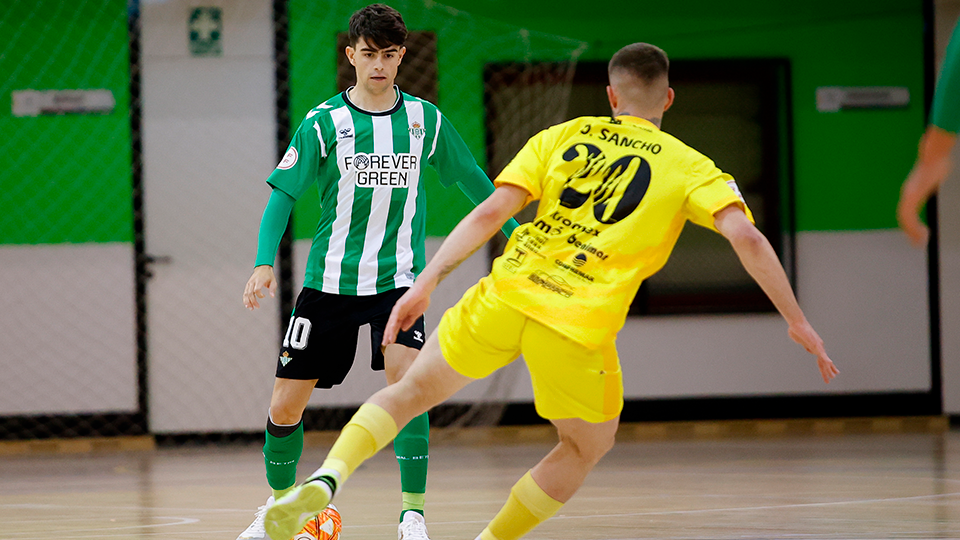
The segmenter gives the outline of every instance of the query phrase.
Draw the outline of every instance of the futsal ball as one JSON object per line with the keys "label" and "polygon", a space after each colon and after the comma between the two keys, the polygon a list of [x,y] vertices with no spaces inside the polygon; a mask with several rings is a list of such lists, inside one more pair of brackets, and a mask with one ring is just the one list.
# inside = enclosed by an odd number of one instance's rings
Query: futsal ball
{"label": "futsal ball", "polygon": [[304,528],[295,536],[293,540],[339,540],[339,536],[342,524],[342,518],[335,506],[331,504],[326,507],[322,512],[308,522]]}

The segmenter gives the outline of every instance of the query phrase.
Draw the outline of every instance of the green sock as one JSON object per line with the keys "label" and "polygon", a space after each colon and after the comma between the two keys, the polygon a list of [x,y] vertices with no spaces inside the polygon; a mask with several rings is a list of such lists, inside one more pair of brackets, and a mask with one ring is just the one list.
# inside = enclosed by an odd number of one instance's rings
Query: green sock
{"label": "green sock", "polygon": [[297,465],[303,450],[303,426],[301,421],[294,425],[283,425],[279,426],[268,420],[263,451],[267,480],[274,493],[274,497],[278,498],[288,491],[294,486],[296,479]]}
{"label": "green sock", "polygon": [[400,468],[403,497],[403,504],[401,516],[407,511],[415,511],[423,515],[428,463],[429,431],[429,420],[427,412],[414,418],[399,432],[394,441],[394,449]]}

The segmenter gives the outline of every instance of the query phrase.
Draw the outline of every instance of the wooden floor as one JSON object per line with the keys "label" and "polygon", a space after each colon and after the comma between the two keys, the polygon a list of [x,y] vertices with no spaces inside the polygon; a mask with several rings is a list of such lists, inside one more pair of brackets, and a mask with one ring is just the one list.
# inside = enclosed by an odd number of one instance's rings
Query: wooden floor
{"label": "wooden floor", "polygon": [[[555,517],[528,535],[532,539],[580,540],[673,539],[883,539],[960,538],[960,432],[829,434],[666,439],[635,438],[627,434],[598,466],[572,501]],[[253,444],[124,452],[0,456],[0,539],[232,539],[249,524],[255,510],[268,497],[259,447]],[[512,484],[553,446],[542,428],[501,431],[494,437],[438,432],[431,451],[426,513],[432,540],[473,539],[502,504]],[[345,540],[394,540],[399,506],[399,483],[396,463],[389,450],[375,457],[350,479],[336,501],[343,515]],[[325,437],[312,437],[300,465],[302,475],[316,467],[326,451]]]}

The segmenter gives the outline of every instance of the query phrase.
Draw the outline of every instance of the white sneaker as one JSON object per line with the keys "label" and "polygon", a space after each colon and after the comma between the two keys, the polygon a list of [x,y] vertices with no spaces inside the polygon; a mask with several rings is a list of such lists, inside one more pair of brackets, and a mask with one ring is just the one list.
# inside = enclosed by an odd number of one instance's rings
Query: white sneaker
{"label": "white sneaker", "polygon": [[252,524],[238,536],[237,540],[264,540],[267,538],[264,526],[264,519],[267,509],[274,504],[274,497],[270,496],[264,505],[259,507],[257,512],[255,514],[255,518]]}
{"label": "white sneaker", "polygon": [[429,540],[424,517],[417,512],[411,511],[404,512],[403,521],[399,524],[398,531],[398,540]]}

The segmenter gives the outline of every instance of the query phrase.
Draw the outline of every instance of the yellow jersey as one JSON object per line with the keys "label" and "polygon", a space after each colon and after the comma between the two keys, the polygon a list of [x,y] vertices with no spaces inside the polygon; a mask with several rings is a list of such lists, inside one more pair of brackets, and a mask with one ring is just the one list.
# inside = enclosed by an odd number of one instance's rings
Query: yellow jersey
{"label": "yellow jersey", "polygon": [[732,177],[718,169],[712,161],[643,118],[621,116],[613,119],[608,117],[581,117],[549,128],[532,137],[496,179],[495,185],[515,185],[529,192],[529,201],[539,200],[535,221],[518,226],[484,283],[505,303],[577,342],[592,348],[613,340],[624,323],[630,305],[642,281],[664,266],[687,220],[714,230],[714,214],[730,205],[738,205],[752,218]]}

